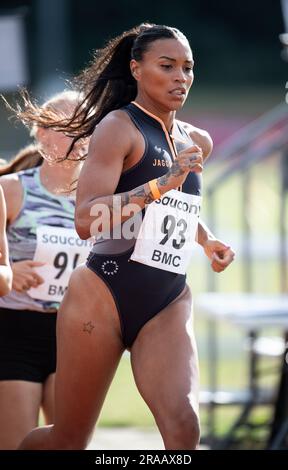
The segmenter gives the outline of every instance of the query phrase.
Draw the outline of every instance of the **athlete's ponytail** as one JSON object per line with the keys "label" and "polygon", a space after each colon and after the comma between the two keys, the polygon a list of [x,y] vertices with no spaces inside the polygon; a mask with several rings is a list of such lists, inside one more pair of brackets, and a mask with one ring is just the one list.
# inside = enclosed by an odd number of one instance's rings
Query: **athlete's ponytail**
{"label": "athlete's ponytail", "polygon": [[37,116],[37,120],[44,127],[50,127],[74,137],[73,142],[68,152],[67,158],[75,143],[78,139],[90,136],[98,123],[110,112],[124,106],[135,99],[137,94],[137,83],[130,72],[130,62],[132,58],[140,62],[152,43],[158,39],[186,38],[179,30],[166,26],[144,23],[109,41],[103,49],[97,50],[91,63],[80,75],[73,80],[73,85],[84,97],[76,108],[72,117],[64,119],[51,118],[46,109],[42,108]]}
{"label": "athlete's ponytail", "polygon": [[135,99],[137,92],[137,84],[131,73],[130,69],[131,51],[135,40],[139,31],[136,27],[110,41],[104,49],[96,51],[92,62],[74,81],[77,88],[83,92],[86,98],[84,103],[78,114],[79,120],[75,119],[71,130],[80,129],[87,136],[91,134],[98,123],[111,111],[120,108],[131,101]]}

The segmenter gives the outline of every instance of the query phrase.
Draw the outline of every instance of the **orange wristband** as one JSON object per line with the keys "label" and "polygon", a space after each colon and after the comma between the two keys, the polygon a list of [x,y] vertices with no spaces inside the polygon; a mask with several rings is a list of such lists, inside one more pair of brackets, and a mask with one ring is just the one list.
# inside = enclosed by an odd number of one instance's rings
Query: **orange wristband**
{"label": "orange wristband", "polygon": [[157,183],[157,179],[154,179],[148,182],[149,186],[149,187],[154,198],[155,201],[161,197],[161,194],[158,187]]}

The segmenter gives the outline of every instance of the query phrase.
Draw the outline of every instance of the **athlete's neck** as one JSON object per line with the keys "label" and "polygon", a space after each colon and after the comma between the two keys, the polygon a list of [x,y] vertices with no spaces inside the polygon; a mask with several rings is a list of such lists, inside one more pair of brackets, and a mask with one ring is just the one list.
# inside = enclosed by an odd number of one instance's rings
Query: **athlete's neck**
{"label": "athlete's neck", "polygon": [[153,102],[147,99],[145,99],[138,95],[135,99],[134,102],[139,105],[151,115],[160,119],[163,123],[168,132],[171,132],[173,126],[173,122],[175,118],[176,111],[167,111],[169,110],[162,108],[158,103],[157,105]]}
{"label": "athlete's neck", "polygon": [[78,179],[80,172],[82,164],[73,162],[67,160],[63,162],[57,163],[51,163],[44,160],[44,161],[40,168],[40,179],[43,186],[50,192],[59,196],[64,196],[65,195],[69,196],[74,195],[75,191],[70,191],[74,186],[74,182]]}

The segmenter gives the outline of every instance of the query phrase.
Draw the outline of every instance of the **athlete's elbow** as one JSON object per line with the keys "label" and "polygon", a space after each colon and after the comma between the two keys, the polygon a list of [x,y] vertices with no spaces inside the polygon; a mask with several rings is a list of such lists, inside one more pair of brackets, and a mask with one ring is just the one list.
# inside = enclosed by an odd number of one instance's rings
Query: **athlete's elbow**
{"label": "athlete's elbow", "polygon": [[10,291],[10,289],[6,284],[1,286],[0,287],[0,297],[8,295]]}
{"label": "athlete's elbow", "polygon": [[[4,296],[8,295],[12,288],[12,273],[11,269],[7,267],[5,270],[4,277],[3,275],[2,280],[0,277],[0,296]],[[1,272],[0,274],[1,276]]]}
{"label": "athlete's elbow", "polygon": [[76,231],[80,239],[85,240],[86,240],[91,237],[89,229],[88,231],[86,227],[86,226],[81,224],[81,223],[75,221],[75,225]]}
{"label": "athlete's elbow", "polygon": [[88,214],[87,209],[87,205],[81,204],[83,205],[78,204],[80,205],[76,205],[75,216],[75,227],[78,234],[81,239],[85,240],[91,237],[96,237],[102,233],[103,224],[106,228],[107,225],[101,216],[103,214],[103,210],[98,207],[96,212],[91,208]]}
{"label": "athlete's elbow", "polygon": [[76,211],[75,216],[75,228],[78,235],[82,240],[86,240],[91,237],[89,225],[84,217],[80,213]]}

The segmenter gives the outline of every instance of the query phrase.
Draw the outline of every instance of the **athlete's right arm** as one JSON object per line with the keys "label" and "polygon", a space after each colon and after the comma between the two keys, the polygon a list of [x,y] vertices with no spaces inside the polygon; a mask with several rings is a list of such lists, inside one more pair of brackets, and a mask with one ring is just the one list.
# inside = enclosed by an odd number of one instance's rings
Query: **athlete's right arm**
{"label": "athlete's right arm", "polygon": [[7,295],[10,290],[12,286],[12,273],[11,268],[9,262],[8,251],[8,247],[5,228],[6,226],[6,207],[3,192],[0,185],[0,296]]}
{"label": "athlete's right arm", "polygon": [[[7,214],[5,220],[5,226],[11,224],[18,217],[23,205],[23,188],[21,183],[17,174],[11,174],[0,177],[0,184],[3,190],[6,203]],[[43,283],[43,279],[38,275],[34,269],[35,267],[44,265],[42,263],[27,259],[25,260],[15,262],[11,262],[11,266],[13,275],[13,281],[12,288],[19,292],[24,292],[32,286],[35,287]],[[25,253],[22,254],[25,258]]]}
{"label": "athlete's right arm", "polygon": [[[114,194],[121,175],[125,158],[130,155],[135,144],[135,130],[128,120],[124,119],[122,111],[115,111],[106,116],[96,128],[91,136],[87,158],[83,166],[78,182],[76,201],[75,224],[78,235],[83,239],[87,239],[92,235],[97,236],[102,228],[110,228],[123,222],[133,216],[147,205],[155,200],[148,182],[126,192]],[[194,146],[180,153],[167,173],[156,180],[157,187],[161,195],[168,191],[181,185],[190,171],[202,172],[202,156],[199,147]],[[97,224],[99,231],[95,234],[95,218],[104,222]],[[122,211],[125,206],[131,210]],[[127,205],[133,203],[133,208]]]}

